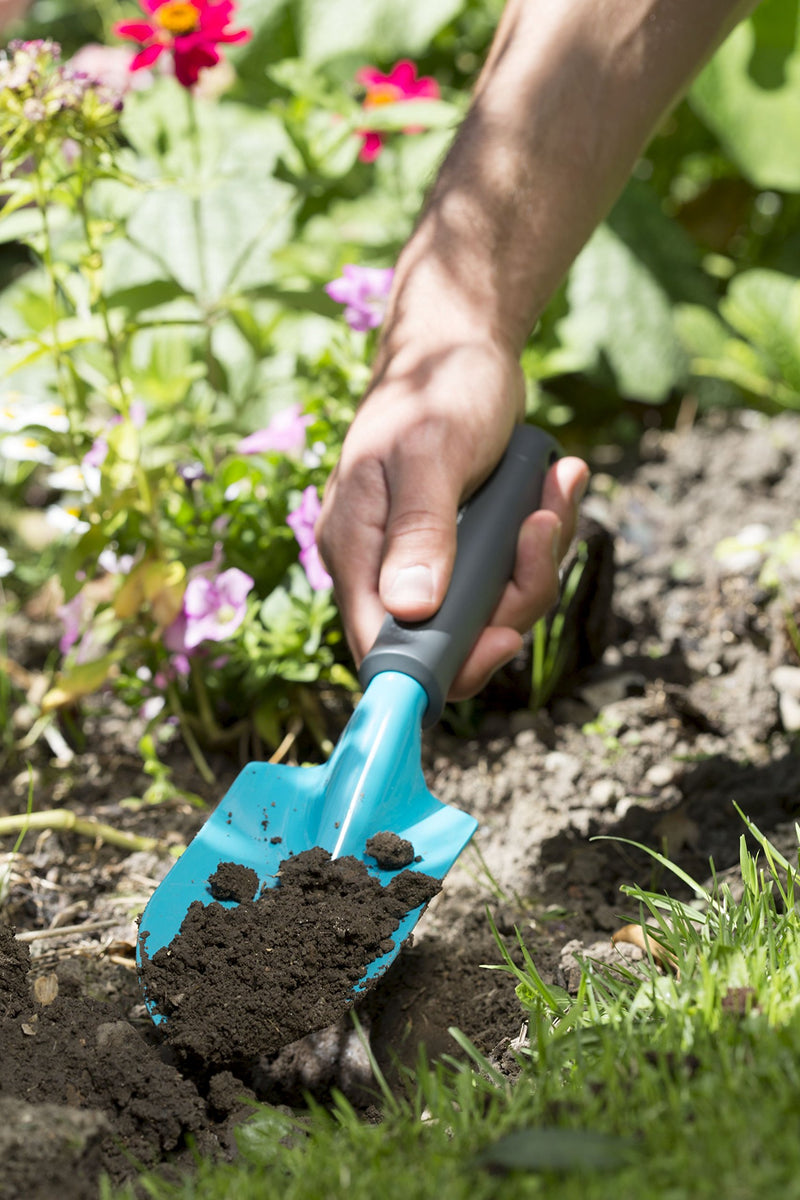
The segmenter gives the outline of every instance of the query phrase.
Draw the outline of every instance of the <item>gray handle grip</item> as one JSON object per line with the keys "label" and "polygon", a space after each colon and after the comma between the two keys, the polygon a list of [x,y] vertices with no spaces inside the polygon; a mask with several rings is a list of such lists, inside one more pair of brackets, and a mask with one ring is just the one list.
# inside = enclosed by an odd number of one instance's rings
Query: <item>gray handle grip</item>
{"label": "gray handle grip", "polygon": [[509,445],[496,469],[459,513],[456,556],[451,581],[441,608],[429,620],[417,623],[399,622],[387,615],[376,640],[360,666],[359,679],[364,688],[377,673],[389,670],[402,672],[416,679],[427,692],[428,704],[422,723],[426,728],[434,724],[441,715],[450,686],[496,606],[513,571],[519,530],[523,520],[540,506],[545,474],[560,452],[556,441],[543,431],[524,424],[514,429]]}

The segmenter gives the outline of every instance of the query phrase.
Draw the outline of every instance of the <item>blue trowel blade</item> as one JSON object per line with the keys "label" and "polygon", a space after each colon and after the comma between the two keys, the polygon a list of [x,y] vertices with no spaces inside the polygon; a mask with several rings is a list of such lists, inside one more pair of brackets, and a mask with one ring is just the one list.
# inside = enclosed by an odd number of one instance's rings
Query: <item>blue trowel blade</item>
{"label": "blue trowel blade", "polygon": [[[426,787],[421,766],[421,723],[428,699],[422,686],[405,674],[386,670],[371,681],[328,762],[322,766],[300,767],[254,763],[243,769],[219,805],[155,891],[142,916],[137,958],[141,969],[143,953],[150,956],[174,939],[192,901],[212,902],[208,881],[221,862],[235,862],[254,869],[262,886],[276,886],[281,860],[320,845],[335,858],[349,854],[364,862],[370,873],[385,885],[397,872],[380,870],[366,852],[366,840],[378,832],[390,831],[412,843],[417,860],[409,867],[439,879],[451,868],[478,826],[475,818],[436,799]],[[393,938],[395,948],[371,962],[355,991],[364,989],[389,967],[422,913],[422,906],[406,915]],[[165,1019],[148,1000],[148,1007],[156,1022]]]}

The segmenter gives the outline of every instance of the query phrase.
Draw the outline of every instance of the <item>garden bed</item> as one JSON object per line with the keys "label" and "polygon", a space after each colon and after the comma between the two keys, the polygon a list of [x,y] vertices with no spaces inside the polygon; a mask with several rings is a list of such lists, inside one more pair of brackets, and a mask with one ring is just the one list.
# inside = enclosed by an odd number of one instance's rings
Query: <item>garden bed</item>
{"label": "garden bed", "polygon": [[[425,742],[426,775],[433,794],[476,815],[481,828],[417,928],[416,939],[358,1009],[380,1066],[391,1073],[395,1058],[413,1065],[422,1044],[431,1056],[459,1052],[447,1029],[454,1025],[502,1065],[522,1030],[512,978],[482,967],[500,959],[486,916],[487,904],[509,945],[517,925],[544,977],[568,988],[578,980],[576,954],[619,955],[609,942],[622,914],[635,917],[618,889],[626,882],[676,891],[677,883],[629,841],[660,849],[698,879],[736,866],[743,826],[733,802],[776,841],[790,839],[800,808],[800,758],[793,752],[800,693],[791,612],[794,598],[791,532],[800,500],[800,421],[787,415],[769,423],[751,415],[672,434],[647,434],[637,468],[623,480],[598,477],[586,510],[614,531],[617,566],[613,603],[615,635],[602,663],[576,677],[545,713],[491,711],[477,737],[466,740],[438,728]],[[13,838],[3,841],[0,876],[9,871],[0,945],[0,1037],[3,1047],[0,1197],[92,1196],[103,1170],[119,1181],[147,1164],[191,1170],[190,1140],[205,1154],[232,1154],[234,1125],[247,1116],[247,1097],[297,1106],[307,1089],[324,1099],[335,1085],[365,1111],[376,1101],[369,1062],[350,1020],[253,1062],[187,1064],[164,1046],[144,1007],[133,963],[135,917],[171,861],[153,849],[130,853],[70,832],[29,832],[12,863]],[[34,808],[60,807],[168,845],[185,842],[204,819],[190,804],[130,807],[122,802],[143,793],[148,781],[138,766],[135,721],[96,714],[89,726],[88,748],[59,768],[36,746],[32,754]],[[223,794],[238,766],[219,759],[213,788],[195,778],[189,757],[175,749],[172,763],[176,782],[215,801]],[[1,813],[24,812],[30,777],[18,765],[2,781]],[[39,636],[33,624],[9,631],[16,644]],[[720,542],[744,531],[739,544],[714,557]],[[10,925],[28,942],[10,938]]]}

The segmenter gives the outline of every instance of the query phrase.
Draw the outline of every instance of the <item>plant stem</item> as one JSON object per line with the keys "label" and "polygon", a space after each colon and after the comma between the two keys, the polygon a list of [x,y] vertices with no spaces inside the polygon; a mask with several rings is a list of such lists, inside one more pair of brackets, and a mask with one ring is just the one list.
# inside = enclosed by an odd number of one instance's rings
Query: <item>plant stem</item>
{"label": "plant stem", "polygon": [[88,190],[92,180],[85,147],[83,147],[81,160],[82,170],[80,174],[77,193],[77,207],[80,215],[85,238],[90,257],[96,265],[100,284],[97,290],[96,304],[102,320],[106,337],[106,344],[112,366],[113,375],[119,394],[120,405],[124,415],[128,416],[128,406],[126,392],[121,367],[118,343],[111,326],[108,306],[102,288],[103,259],[101,246],[94,237],[86,200]]}
{"label": "plant stem", "polygon": [[197,115],[197,105],[192,89],[186,88],[189,136],[194,160],[195,178],[190,194],[198,263],[199,294],[197,298],[202,317],[205,334],[204,353],[208,378],[211,382],[213,371],[211,301],[206,263],[206,242],[203,224],[203,213],[201,199],[203,168],[202,142]]}
{"label": "plant stem", "polygon": [[184,741],[196,768],[205,782],[211,784],[216,782],[215,777],[204,757],[182,705],[174,683],[170,683],[167,688],[167,694],[172,712],[178,719]]}
{"label": "plant stem", "polygon": [[56,276],[48,211],[47,191],[42,172],[42,161],[37,159],[35,172],[36,188],[36,203],[41,217],[43,237],[42,260],[48,280],[48,293],[50,322],[53,342],[53,355],[55,363],[58,390],[64,404],[68,420],[67,434],[75,461],[79,462],[80,456],[74,434],[74,429],[76,424],[73,391],[69,379],[67,364],[60,343],[58,327],[58,281]]}
{"label": "plant stem", "polygon": [[169,853],[169,848],[157,839],[127,833],[107,824],[87,818],[80,818],[73,811],[65,809],[55,809],[0,817],[0,837],[25,833],[29,830],[55,830],[72,832],[91,838],[97,838],[109,844],[125,850]]}
{"label": "plant stem", "polygon": [[191,89],[186,88],[189,138],[192,149],[196,177],[190,191],[198,260],[198,271],[200,287],[199,301],[205,315],[208,303],[208,285],[205,256],[205,240],[202,219],[202,209],[200,191],[203,167],[202,149],[195,97]]}

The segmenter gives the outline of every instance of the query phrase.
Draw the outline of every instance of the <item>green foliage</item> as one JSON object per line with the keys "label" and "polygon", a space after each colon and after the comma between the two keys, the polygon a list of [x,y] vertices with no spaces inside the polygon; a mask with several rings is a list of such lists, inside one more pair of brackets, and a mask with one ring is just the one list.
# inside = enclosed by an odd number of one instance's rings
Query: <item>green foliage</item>
{"label": "green foliage", "polygon": [[787,152],[800,122],[800,29],[797,0],[763,0],[751,17],[734,31],[697,80],[692,90],[692,104],[751,183],[758,187],[780,189],[793,192],[800,190],[800,166],[795,155]]}
{"label": "green foliage", "polygon": [[[229,51],[236,76],[227,96],[193,96],[164,76],[125,96],[121,111],[109,89],[86,84],[67,97],[69,78],[51,45],[0,71],[0,128],[5,128],[0,231],[0,396],[15,417],[0,420],[0,466],[5,497],[0,522],[15,565],[6,585],[18,602],[51,574],[59,575],[66,601],[80,608],[80,632],[48,694],[51,708],[111,686],[131,704],[177,717],[186,736],[213,742],[238,739],[248,727],[275,747],[300,718],[326,743],[319,696],[355,687],[331,596],[306,584],[287,516],[308,489],[321,490],[368,377],[374,336],[350,332],[324,288],[348,264],[390,267],[407,237],[461,114],[502,7],[499,0],[384,0],[366,5],[348,0],[245,0],[236,16],[254,37]],[[767,0],[735,31],[648,148],[628,188],[584,249],[524,352],[529,416],[555,428],[570,447],[638,432],[642,405],[663,407],[690,387],[703,403],[750,403],[770,411],[799,405],[800,367],[798,336],[797,168],[790,152],[800,93],[796,0]],[[207,638],[188,675],[176,670],[164,637],[203,563],[246,573],[253,581],[243,621],[216,650]],[[369,61],[386,70],[407,54],[440,82],[444,97],[371,108],[370,121],[386,142],[374,164],[359,161],[364,113],[355,71]],[[71,51],[88,38],[111,41],[116,4],[72,6],[53,0],[47,19]],[[264,427],[293,404],[307,423],[304,447],[252,456],[237,450],[242,435]],[[31,499],[60,530],[26,548],[19,512]],[[28,31],[42,34],[41,15],[34,5]],[[125,569],[107,571],[110,550]],[[86,452],[103,462],[83,471]]]}

